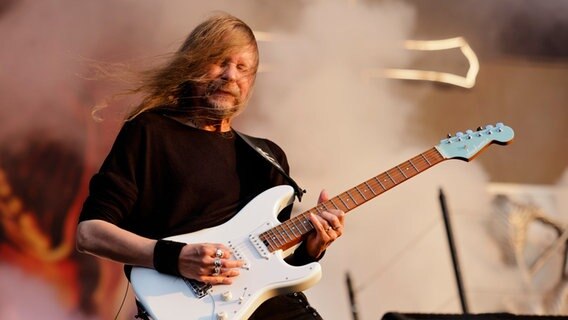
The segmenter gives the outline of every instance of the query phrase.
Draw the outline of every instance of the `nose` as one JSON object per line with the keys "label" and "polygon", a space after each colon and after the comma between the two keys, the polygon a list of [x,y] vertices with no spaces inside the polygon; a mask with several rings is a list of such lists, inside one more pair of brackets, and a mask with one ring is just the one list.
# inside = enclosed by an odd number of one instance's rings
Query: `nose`
{"label": "nose", "polygon": [[237,65],[234,63],[227,63],[223,71],[222,78],[229,81],[234,80],[236,80],[238,76],[238,72]]}

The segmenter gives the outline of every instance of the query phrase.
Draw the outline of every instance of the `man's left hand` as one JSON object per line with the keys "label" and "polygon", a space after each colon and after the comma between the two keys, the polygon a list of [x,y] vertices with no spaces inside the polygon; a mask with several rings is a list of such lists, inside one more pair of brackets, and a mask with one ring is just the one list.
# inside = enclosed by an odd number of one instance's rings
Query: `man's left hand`
{"label": "man's left hand", "polygon": [[[309,234],[306,240],[306,246],[308,254],[314,258],[319,258],[322,254],[332,242],[342,235],[344,227],[344,220],[345,214],[343,211],[336,209],[330,209],[324,211],[317,215],[310,214],[309,218],[316,231]],[[329,200],[329,196],[325,190],[322,190],[318,200],[318,204]]]}

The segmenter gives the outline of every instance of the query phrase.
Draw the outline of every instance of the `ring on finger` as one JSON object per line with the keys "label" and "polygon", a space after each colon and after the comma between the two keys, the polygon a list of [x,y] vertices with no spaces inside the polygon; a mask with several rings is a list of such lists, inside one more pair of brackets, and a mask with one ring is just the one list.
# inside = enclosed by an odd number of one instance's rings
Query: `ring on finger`
{"label": "ring on finger", "polygon": [[217,267],[221,267],[221,259],[219,258],[215,258],[214,261],[214,266]]}
{"label": "ring on finger", "polygon": [[214,272],[211,274],[214,276],[218,276],[220,274],[221,268],[220,266],[215,266],[214,268]]}
{"label": "ring on finger", "polygon": [[216,249],[215,253],[215,257],[219,258],[223,257],[224,253],[222,249],[218,248],[219,249]]}
{"label": "ring on finger", "polygon": [[331,230],[332,228],[332,227],[328,225],[326,229],[324,230],[327,232]]}

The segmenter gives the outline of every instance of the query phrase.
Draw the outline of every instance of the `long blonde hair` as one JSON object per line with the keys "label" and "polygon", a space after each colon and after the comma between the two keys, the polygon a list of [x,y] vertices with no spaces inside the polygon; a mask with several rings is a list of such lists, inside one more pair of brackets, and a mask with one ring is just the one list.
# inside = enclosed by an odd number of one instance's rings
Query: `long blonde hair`
{"label": "long blonde hair", "polygon": [[173,55],[173,56],[165,65],[144,71],[140,75],[140,85],[130,90],[131,94],[143,94],[142,102],[128,113],[126,120],[131,120],[141,113],[158,107],[179,108],[183,98],[184,91],[187,87],[207,81],[205,77],[208,66],[212,63],[224,58],[234,50],[247,46],[251,46],[255,52],[255,63],[251,71],[253,78],[256,73],[258,66],[258,47],[253,32],[250,27],[241,20],[229,14],[223,13],[211,17],[200,24],[190,33],[181,46]]}

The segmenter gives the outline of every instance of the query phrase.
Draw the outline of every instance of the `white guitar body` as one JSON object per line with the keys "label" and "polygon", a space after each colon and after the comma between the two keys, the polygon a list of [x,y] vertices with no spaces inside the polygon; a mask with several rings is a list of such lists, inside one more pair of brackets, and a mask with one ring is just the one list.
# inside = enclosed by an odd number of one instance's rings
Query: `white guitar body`
{"label": "white guitar body", "polygon": [[222,225],[193,233],[175,236],[166,239],[187,243],[223,243],[232,249],[235,257],[246,262],[246,266],[231,285],[216,285],[208,289],[202,298],[188,285],[184,279],[159,273],[153,269],[134,267],[131,274],[131,282],[137,298],[152,318],[158,320],[183,319],[247,319],[261,303],[274,296],[281,294],[304,290],[318,282],[321,277],[321,266],[315,262],[299,267],[291,266],[284,261],[284,254],[281,250],[269,252],[264,244],[256,238],[257,235],[279,224],[277,217],[279,212],[293,201],[294,192],[291,186],[277,186],[262,193],[255,198],[230,220]]}

